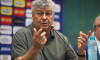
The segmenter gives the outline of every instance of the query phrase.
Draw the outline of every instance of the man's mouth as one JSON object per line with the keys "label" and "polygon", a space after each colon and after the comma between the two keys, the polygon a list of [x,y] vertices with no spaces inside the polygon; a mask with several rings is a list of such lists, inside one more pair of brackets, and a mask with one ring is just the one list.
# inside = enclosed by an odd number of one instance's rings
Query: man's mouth
{"label": "man's mouth", "polygon": [[47,23],[40,23],[43,24],[49,24]]}
{"label": "man's mouth", "polygon": [[41,25],[47,25],[49,23],[41,23]]}

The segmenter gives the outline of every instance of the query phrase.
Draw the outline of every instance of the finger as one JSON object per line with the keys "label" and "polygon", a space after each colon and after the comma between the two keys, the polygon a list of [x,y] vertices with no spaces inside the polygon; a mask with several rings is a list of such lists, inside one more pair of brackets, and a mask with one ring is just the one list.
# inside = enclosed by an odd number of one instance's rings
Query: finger
{"label": "finger", "polygon": [[45,45],[45,44],[47,41],[47,39],[46,39],[42,42],[40,43],[44,45]]}
{"label": "finger", "polygon": [[91,34],[91,30],[89,30],[88,35],[88,40]]}
{"label": "finger", "polygon": [[78,47],[81,47],[81,45],[78,39]]}
{"label": "finger", "polygon": [[84,42],[80,40],[78,40],[78,51],[81,51],[85,49],[86,45],[87,44],[82,43]]}
{"label": "finger", "polygon": [[40,36],[44,36],[46,33],[46,32],[44,32],[40,34],[42,35]]}
{"label": "finger", "polygon": [[42,31],[42,29],[39,29],[36,34],[37,37],[39,37]]}
{"label": "finger", "polygon": [[83,44],[79,41],[81,40],[78,40],[78,49],[81,49]]}
{"label": "finger", "polygon": [[44,42],[46,38],[47,37],[43,36],[44,37],[39,40],[40,42]]}
{"label": "finger", "polygon": [[82,31],[80,31],[79,36],[80,37],[82,37]]}
{"label": "finger", "polygon": [[85,43],[87,43],[87,40],[81,37],[78,37],[78,40],[80,40],[84,42]]}
{"label": "finger", "polygon": [[39,37],[38,36],[39,40],[43,39],[44,35],[45,37],[46,32],[42,32],[44,33],[41,33]]}
{"label": "finger", "polygon": [[87,41],[85,44],[84,41],[80,40],[77,41],[85,48],[87,45]]}
{"label": "finger", "polygon": [[33,34],[35,35],[37,31],[35,27],[33,30],[34,30]]}
{"label": "finger", "polygon": [[88,40],[88,36],[86,34],[82,33],[82,36],[87,40]]}
{"label": "finger", "polygon": [[79,43],[82,47],[84,44],[84,42],[80,40],[78,40],[78,45]]}

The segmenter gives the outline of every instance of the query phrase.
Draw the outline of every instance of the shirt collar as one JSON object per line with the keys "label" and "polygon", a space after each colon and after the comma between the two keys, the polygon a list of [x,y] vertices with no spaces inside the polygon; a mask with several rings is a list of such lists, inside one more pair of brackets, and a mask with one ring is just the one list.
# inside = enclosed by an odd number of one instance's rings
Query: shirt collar
{"label": "shirt collar", "polygon": [[50,30],[50,35],[53,39],[54,37],[54,32],[52,28]]}
{"label": "shirt collar", "polygon": [[32,22],[30,25],[30,28],[33,36],[33,30],[34,26]]}

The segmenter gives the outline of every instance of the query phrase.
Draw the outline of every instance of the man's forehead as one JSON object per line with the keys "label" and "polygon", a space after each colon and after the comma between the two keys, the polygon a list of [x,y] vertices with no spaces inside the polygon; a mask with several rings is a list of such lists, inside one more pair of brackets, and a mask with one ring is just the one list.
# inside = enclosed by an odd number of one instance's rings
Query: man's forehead
{"label": "man's forehead", "polygon": [[36,10],[37,11],[42,10],[40,11],[44,10],[42,11],[46,10],[50,10],[52,11],[54,10],[50,7],[45,6],[47,7],[41,8],[37,7]]}
{"label": "man's forehead", "polygon": [[96,24],[100,24],[100,18],[98,18],[98,21],[97,19]]}

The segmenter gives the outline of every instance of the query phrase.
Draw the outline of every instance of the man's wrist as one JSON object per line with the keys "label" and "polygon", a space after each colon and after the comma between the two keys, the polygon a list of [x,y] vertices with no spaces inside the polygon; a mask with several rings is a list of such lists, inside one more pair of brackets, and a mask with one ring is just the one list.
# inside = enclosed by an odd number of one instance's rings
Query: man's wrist
{"label": "man's wrist", "polygon": [[42,49],[37,48],[33,46],[31,47],[34,51],[38,52]]}
{"label": "man's wrist", "polygon": [[78,50],[77,53],[80,53],[78,54],[82,55],[86,53],[86,50]]}
{"label": "man's wrist", "polygon": [[80,57],[85,57],[86,55],[86,51],[85,50],[80,52],[78,51],[77,50],[77,55]]}

